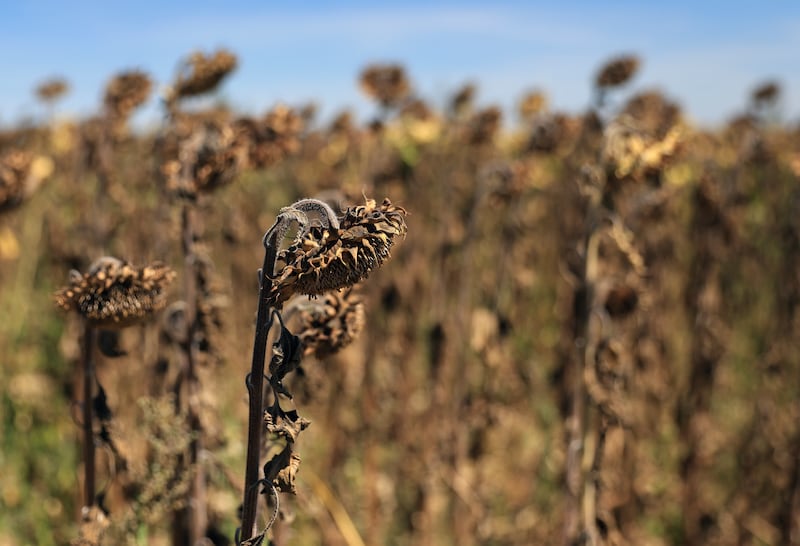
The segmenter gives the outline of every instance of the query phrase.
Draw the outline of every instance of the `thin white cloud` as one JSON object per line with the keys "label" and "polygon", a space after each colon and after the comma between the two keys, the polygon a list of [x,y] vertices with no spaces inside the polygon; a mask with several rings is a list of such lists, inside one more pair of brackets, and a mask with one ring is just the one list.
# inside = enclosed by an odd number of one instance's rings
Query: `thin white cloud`
{"label": "thin white cloud", "polygon": [[310,41],[319,42],[334,40],[371,45],[402,42],[424,36],[438,36],[459,35],[561,45],[568,45],[591,39],[599,35],[591,25],[577,25],[576,21],[553,15],[543,11],[517,10],[489,7],[415,6],[406,8],[398,7],[382,7],[318,12],[288,13],[270,13],[230,14],[190,16],[173,21],[155,21],[153,27],[132,34],[129,38],[140,42],[144,40],[175,44],[190,41],[203,43],[218,40],[220,36],[227,36],[246,47],[265,46],[289,46]]}

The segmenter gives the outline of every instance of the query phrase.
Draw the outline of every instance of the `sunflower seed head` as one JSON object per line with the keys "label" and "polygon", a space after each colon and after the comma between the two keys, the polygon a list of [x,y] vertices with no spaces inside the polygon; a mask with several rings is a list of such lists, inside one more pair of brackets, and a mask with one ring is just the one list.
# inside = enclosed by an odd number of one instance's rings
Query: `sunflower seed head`
{"label": "sunflower seed head", "polygon": [[365,205],[348,208],[339,220],[339,227],[310,226],[302,237],[289,247],[279,253],[278,259],[285,264],[274,280],[269,297],[273,305],[279,306],[294,294],[319,295],[325,292],[351,286],[368,276],[370,272],[379,267],[389,258],[395,237],[405,235],[407,230],[405,221],[406,211],[394,205],[386,198],[380,206],[373,200],[367,199]]}
{"label": "sunflower seed head", "polygon": [[75,310],[95,326],[107,328],[120,328],[144,321],[148,316],[164,307],[166,301],[164,292],[175,277],[175,271],[159,262],[139,268],[113,257],[105,256],[95,261],[84,275],[74,270],[69,273],[69,284],[55,293],[55,304],[66,311]]}

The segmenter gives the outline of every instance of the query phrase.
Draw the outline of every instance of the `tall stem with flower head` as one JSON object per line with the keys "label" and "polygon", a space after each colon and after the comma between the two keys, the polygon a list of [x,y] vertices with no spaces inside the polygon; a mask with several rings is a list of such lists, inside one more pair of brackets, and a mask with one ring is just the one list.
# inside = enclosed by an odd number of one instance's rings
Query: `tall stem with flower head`
{"label": "tall stem with flower head", "polygon": [[[91,510],[96,504],[95,434],[94,429],[96,413],[103,419],[104,406],[103,391],[95,375],[94,355],[98,328],[118,329],[142,322],[165,305],[165,289],[173,280],[176,274],[170,268],[158,263],[138,268],[122,260],[106,256],[95,261],[84,274],[74,270],[70,272],[68,285],[55,293],[55,304],[66,311],[75,310],[82,318],[84,329],[82,342],[81,373],[83,397],[82,412],[82,436],[84,467],[84,509],[81,516],[82,522],[93,516]],[[95,384],[100,392],[95,396]]]}
{"label": "tall stem with flower head", "polygon": [[[303,199],[281,210],[274,224],[264,235],[265,257],[259,276],[259,296],[252,364],[247,379],[249,398],[248,438],[240,544],[260,543],[277,515],[278,492],[295,492],[294,479],[300,459],[293,449],[299,434],[310,423],[298,415],[292,403],[292,396],[283,384],[284,377],[299,366],[303,350],[301,338],[292,334],[286,327],[278,310],[294,294],[321,295],[328,291],[349,287],[363,279],[387,259],[395,236],[406,234],[405,211],[386,200],[379,206],[369,199],[365,206],[349,208],[342,218],[338,218],[330,206],[317,199]],[[255,526],[260,483],[275,497],[276,509],[268,526],[257,535]],[[275,401],[265,410],[263,401],[267,340],[276,317],[280,324],[280,334],[273,345],[268,381]],[[264,466],[262,479],[259,471],[262,449],[262,428],[276,439]],[[293,243],[279,254],[285,266],[275,273],[278,249],[292,225],[299,226]],[[285,410],[281,402],[292,407]]]}
{"label": "tall stem with flower head", "polygon": [[265,253],[263,265],[259,272],[259,292],[254,345],[250,375],[246,378],[249,397],[248,435],[242,520],[242,540],[252,538],[254,532],[257,508],[261,441],[261,432],[263,424],[263,385],[267,340],[272,324],[272,308],[267,299],[277,255],[277,232],[270,237],[264,239]]}

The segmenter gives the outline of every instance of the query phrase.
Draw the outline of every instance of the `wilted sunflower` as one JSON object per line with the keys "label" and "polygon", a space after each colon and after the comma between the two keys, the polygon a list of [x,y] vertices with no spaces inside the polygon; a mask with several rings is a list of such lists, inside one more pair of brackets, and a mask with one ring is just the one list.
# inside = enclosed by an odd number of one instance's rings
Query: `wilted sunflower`
{"label": "wilted sunflower", "polygon": [[148,99],[152,86],[152,82],[146,73],[134,70],[118,74],[110,80],[106,87],[104,99],[104,103],[109,114],[114,118],[127,119],[134,110]]}
{"label": "wilted sunflower", "polygon": [[278,254],[278,260],[285,264],[273,280],[268,298],[273,306],[279,306],[294,294],[319,295],[325,292],[351,286],[365,278],[387,260],[396,236],[404,236],[407,230],[405,219],[406,211],[385,199],[379,207],[374,200],[367,199],[365,205],[348,208],[336,225],[320,226],[309,223],[305,214],[298,210],[283,210],[284,218],[305,218],[306,225],[301,231],[293,244]]}
{"label": "wilted sunflower", "polygon": [[57,100],[67,93],[69,89],[69,84],[64,78],[53,78],[42,83],[36,87],[35,92],[36,96],[43,102],[53,102]]}
{"label": "wilted sunflower", "polygon": [[300,322],[299,333],[304,349],[304,354],[308,355],[312,354],[321,359],[337,352],[351,343],[363,329],[365,322],[365,313],[362,299],[350,289],[339,291],[328,292],[318,300],[314,300],[298,304]]}
{"label": "wilted sunflower", "polygon": [[595,80],[596,87],[603,88],[615,87],[623,84],[630,80],[636,72],[640,64],[639,60],[636,56],[630,55],[615,58],[607,62],[598,73]]}
{"label": "wilted sunflower", "polygon": [[452,114],[458,117],[469,114],[472,109],[477,89],[474,84],[470,83],[466,84],[453,95],[450,99],[449,108]]}
{"label": "wilted sunflower", "polygon": [[0,212],[12,209],[18,206],[33,193],[46,178],[50,176],[54,167],[53,162],[50,158],[43,156],[35,156],[28,152],[17,149],[11,149],[0,157]]}
{"label": "wilted sunflower", "polygon": [[756,87],[751,94],[751,98],[752,102],[760,104],[775,102],[781,93],[781,87],[777,82],[771,81],[762,84]]}
{"label": "wilted sunflower", "polygon": [[304,126],[304,122],[301,116],[294,110],[284,105],[278,105],[261,119],[242,118],[234,122],[234,129],[237,134],[237,139],[247,147],[250,165],[257,168],[264,168],[274,164],[299,150],[300,146],[300,135]]}
{"label": "wilted sunflower", "polygon": [[666,98],[659,91],[645,91],[630,98],[624,106],[623,113],[627,114],[634,118],[639,126],[652,134],[662,137],[674,126],[680,121],[681,113],[679,106]]}
{"label": "wilted sunflower", "polygon": [[209,193],[232,182],[246,163],[247,148],[237,138],[237,133],[229,123],[216,121],[205,121],[201,123],[188,123],[178,131],[167,136],[161,149],[166,158],[161,167],[167,190],[172,194],[193,199],[200,193]]}
{"label": "wilted sunflower", "polygon": [[533,122],[527,147],[529,151],[552,153],[562,148],[576,137],[580,130],[580,120],[573,118],[561,113],[544,114]]}
{"label": "wilted sunflower", "polygon": [[385,107],[395,106],[410,94],[410,84],[402,66],[394,64],[381,65],[376,64],[369,66],[362,71],[359,80],[361,90],[368,96],[375,99]]}
{"label": "wilted sunflower", "polygon": [[502,111],[497,107],[488,107],[476,113],[469,121],[466,135],[467,143],[475,145],[479,145],[492,142],[500,129],[502,121]]}
{"label": "wilted sunflower", "polygon": [[56,304],[64,310],[75,310],[94,326],[108,328],[121,328],[140,322],[148,316],[164,307],[166,301],[164,292],[175,277],[175,272],[167,266],[157,262],[151,265],[138,268],[126,262],[113,257],[105,256],[95,261],[86,273],[71,270],[69,285],[59,290],[55,295]]}
{"label": "wilted sunflower", "polygon": [[227,50],[221,49],[212,54],[207,56],[200,52],[193,53],[184,63],[168,97],[168,101],[203,94],[216,88],[222,80],[237,67],[237,57]]}
{"label": "wilted sunflower", "polygon": [[546,95],[543,91],[535,90],[537,91],[532,91],[523,96],[518,107],[518,112],[521,119],[527,121],[531,121],[539,115],[547,111],[548,105],[548,100]]}

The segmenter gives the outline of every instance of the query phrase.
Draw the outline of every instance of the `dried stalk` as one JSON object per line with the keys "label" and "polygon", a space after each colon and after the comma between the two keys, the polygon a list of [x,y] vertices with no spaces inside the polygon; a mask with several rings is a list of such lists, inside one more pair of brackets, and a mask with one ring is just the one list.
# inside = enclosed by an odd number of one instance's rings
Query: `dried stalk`
{"label": "dried stalk", "polygon": [[194,245],[195,235],[195,212],[193,203],[185,202],[182,211],[182,246],[185,263],[185,314],[186,336],[183,348],[184,360],[184,377],[186,384],[186,396],[187,418],[192,436],[190,444],[187,465],[194,472],[190,489],[189,498],[185,511],[188,539],[190,544],[196,544],[205,534],[208,522],[205,472],[200,460],[200,454],[203,449],[203,434],[197,406],[201,387],[196,367],[197,363],[196,355],[197,347],[196,337],[197,323],[197,279],[196,270],[197,258]]}
{"label": "dried stalk", "polygon": [[259,289],[255,336],[251,368],[246,382],[249,398],[248,436],[242,517],[241,540],[246,540],[254,536],[257,511],[260,457],[261,447],[261,435],[263,424],[263,386],[267,340],[273,321],[272,309],[267,300],[271,284],[279,244],[278,231],[272,230],[264,238],[265,253],[263,265],[259,272]]}
{"label": "dried stalk", "polygon": [[83,350],[82,355],[83,383],[83,402],[82,411],[84,471],[84,512],[95,505],[95,487],[96,478],[95,449],[93,425],[94,418],[93,411],[93,386],[95,381],[94,360],[93,352],[96,338],[96,331],[90,324],[88,320],[84,320]]}

